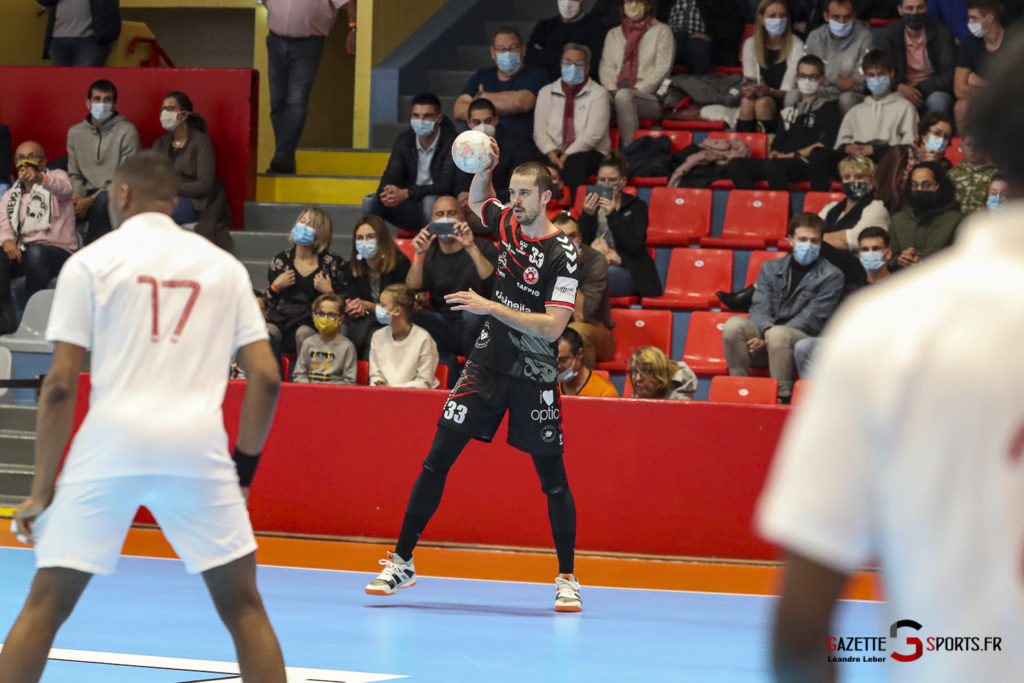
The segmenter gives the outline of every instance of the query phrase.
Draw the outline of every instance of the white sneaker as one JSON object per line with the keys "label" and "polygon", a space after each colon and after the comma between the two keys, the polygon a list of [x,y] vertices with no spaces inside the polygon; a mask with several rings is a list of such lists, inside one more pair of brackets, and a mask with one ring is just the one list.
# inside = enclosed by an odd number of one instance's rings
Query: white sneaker
{"label": "white sneaker", "polygon": [[556,592],[555,611],[562,612],[578,612],[582,611],[582,600],[580,594],[580,584],[575,578],[573,574],[561,574],[555,578]]}
{"label": "white sneaker", "polygon": [[387,551],[387,558],[378,562],[385,567],[378,577],[365,587],[365,593],[373,595],[392,595],[400,589],[415,585],[417,580],[412,559],[406,561],[391,551]]}

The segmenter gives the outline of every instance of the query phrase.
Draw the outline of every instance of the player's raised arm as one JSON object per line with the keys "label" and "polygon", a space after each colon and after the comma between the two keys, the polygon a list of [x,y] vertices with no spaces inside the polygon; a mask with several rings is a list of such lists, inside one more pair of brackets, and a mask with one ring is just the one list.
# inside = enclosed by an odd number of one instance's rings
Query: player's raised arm
{"label": "player's raised arm", "polygon": [[496,193],[493,186],[492,173],[498,164],[500,152],[497,143],[494,139],[490,137],[492,162],[488,168],[474,175],[469,192],[469,206],[483,220],[482,212],[484,204],[487,200],[495,197]]}

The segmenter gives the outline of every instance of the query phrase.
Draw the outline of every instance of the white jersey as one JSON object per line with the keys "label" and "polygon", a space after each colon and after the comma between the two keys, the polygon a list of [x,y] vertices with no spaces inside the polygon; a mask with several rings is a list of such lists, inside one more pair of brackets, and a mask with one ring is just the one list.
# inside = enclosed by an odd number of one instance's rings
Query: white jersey
{"label": "white jersey", "polygon": [[[888,604],[878,634],[830,633],[834,636],[887,636],[887,654],[914,654],[908,636],[922,640],[923,655],[913,662],[886,661],[887,675],[895,681],[1024,681],[1024,402],[1024,361],[1017,346],[1024,336],[1024,208],[1008,208],[1005,212],[971,221],[954,248],[855,297],[827,332],[811,390],[786,429],[758,510],[758,528],[767,539],[828,567],[847,573],[876,559],[881,567]],[[1000,651],[941,652],[926,638],[977,637],[982,648],[986,637],[1000,637]],[[891,639],[889,625],[904,618],[920,623],[920,632],[904,627]],[[856,653],[827,651],[823,642],[821,657]]]}
{"label": "white jersey", "polygon": [[229,456],[221,409],[231,357],[238,348],[268,338],[265,322],[256,303],[247,271],[235,258],[201,237],[180,228],[165,214],[145,213],[129,218],[121,227],[73,255],[61,270],[45,337],[51,342],[65,342],[92,350],[90,408],[73,441],[60,479],[65,483],[125,476],[159,474],[229,480],[237,476]]}

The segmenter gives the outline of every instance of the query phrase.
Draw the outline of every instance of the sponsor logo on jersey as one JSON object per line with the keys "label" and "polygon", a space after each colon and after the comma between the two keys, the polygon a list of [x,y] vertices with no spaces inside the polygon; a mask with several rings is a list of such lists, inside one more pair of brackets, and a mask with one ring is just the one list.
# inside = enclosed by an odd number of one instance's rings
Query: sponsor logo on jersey
{"label": "sponsor logo on jersey", "polygon": [[[560,410],[556,405],[556,397],[553,389],[549,389],[540,391],[540,402],[548,407],[532,410],[531,417],[534,421],[541,422],[546,422],[560,419]],[[551,443],[546,438],[546,442]]]}
{"label": "sponsor logo on jersey", "polygon": [[566,303],[575,303],[578,281],[572,278],[559,276],[552,291],[551,300]]}
{"label": "sponsor logo on jersey", "polygon": [[553,405],[554,401],[554,390],[545,390],[540,392],[540,398],[545,404],[549,406]]}
{"label": "sponsor logo on jersey", "polygon": [[528,287],[520,282],[516,281],[516,286],[520,289],[534,296],[540,296],[540,292],[538,290]]}
{"label": "sponsor logo on jersey", "polygon": [[541,433],[541,439],[546,443],[552,443],[555,439],[558,434],[556,427],[552,425],[547,425],[542,428]]}
{"label": "sponsor logo on jersey", "polygon": [[490,341],[490,334],[486,325],[481,329],[481,331],[478,338],[475,343],[475,348],[480,349],[484,349],[489,345]]}
{"label": "sponsor logo on jersey", "polygon": [[527,312],[530,312],[526,306],[512,301],[500,291],[495,291],[496,298],[504,305],[515,310]]}
{"label": "sponsor logo on jersey", "polygon": [[539,280],[539,273],[537,268],[531,266],[525,269],[523,276],[525,282],[530,285],[535,285]]}

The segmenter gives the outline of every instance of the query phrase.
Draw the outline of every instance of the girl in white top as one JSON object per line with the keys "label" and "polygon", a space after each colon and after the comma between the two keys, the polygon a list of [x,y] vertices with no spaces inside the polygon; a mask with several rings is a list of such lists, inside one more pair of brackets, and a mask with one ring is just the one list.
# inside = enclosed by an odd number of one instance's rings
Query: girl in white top
{"label": "girl in white top", "polygon": [[756,132],[759,122],[767,132],[774,132],[778,108],[778,104],[795,85],[797,64],[804,53],[804,44],[792,31],[787,4],[781,0],[762,0],[757,9],[754,35],[745,42],[742,49],[743,85],[737,131]]}
{"label": "girl in white top", "polygon": [[370,385],[415,388],[436,388],[439,383],[435,376],[439,357],[436,343],[424,329],[411,323],[408,316],[416,307],[416,297],[412,290],[403,283],[387,286],[381,294],[376,310],[378,321],[387,326],[378,330],[372,335],[369,356]]}

